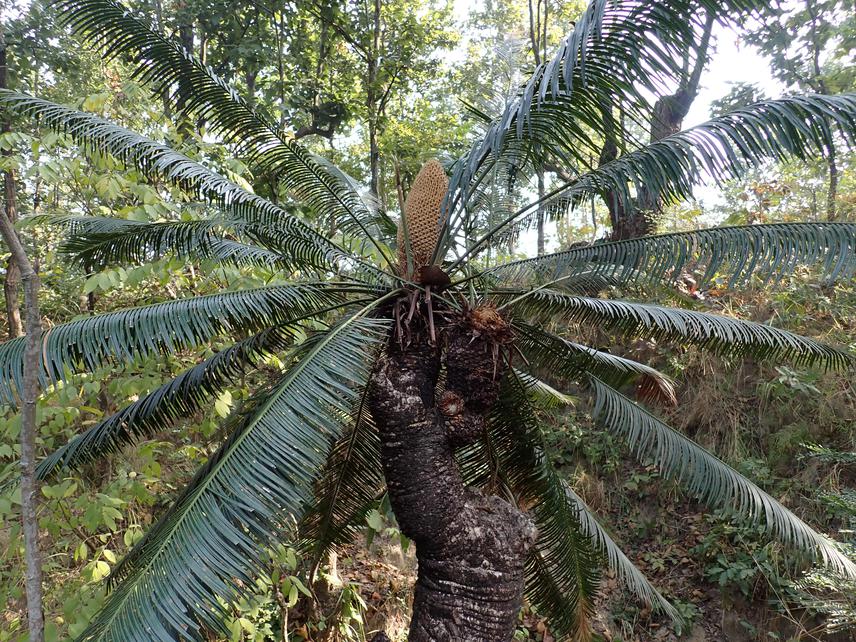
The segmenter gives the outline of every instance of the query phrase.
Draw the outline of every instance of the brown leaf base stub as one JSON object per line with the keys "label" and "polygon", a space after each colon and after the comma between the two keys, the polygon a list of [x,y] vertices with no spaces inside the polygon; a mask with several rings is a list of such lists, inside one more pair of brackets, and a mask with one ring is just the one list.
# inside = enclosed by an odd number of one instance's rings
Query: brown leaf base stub
{"label": "brown leaf base stub", "polygon": [[456,380],[437,401],[433,393],[441,366],[440,349],[422,341],[402,347],[393,341],[373,377],[370,401],[381,437],[384,468],[391,503],[402,532],[415,542],[419,565],[409,642],[504,642],[512,639],[523,594],[525,555],[537,536],[533,524],[520,510],[505,501],[465,487],[452,452],[458,441],[449,425],[457,422],[461,431],[472,433],[475,417],[481,422],[475,432],[483,433],[484,415],[497,394],[473,389],[468,385],[476,381],[495,387],[502,369],[494,369],[489,339],[472,339],[469,324],[460,325],[460,337],[455,337],[455,328],[449,328],[446,356],[447,380],[456,367],[455,360],[464,355],[463,334],[469,334],[467,341],[485,367],[476,369],[476,379],[469,379],[458,372]]}

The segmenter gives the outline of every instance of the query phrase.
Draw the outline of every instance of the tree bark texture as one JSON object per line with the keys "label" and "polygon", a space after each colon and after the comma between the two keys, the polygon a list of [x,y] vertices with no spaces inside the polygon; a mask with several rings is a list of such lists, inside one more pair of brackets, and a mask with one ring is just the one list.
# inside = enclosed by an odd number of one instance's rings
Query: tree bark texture
{"label": "tree bark texture", "polygon": [[370,53],[367,58],[367,70],[366,105],[368,118],[370,171],[370,190],[376,196],[380,197],[380,178],[378,133],[380,118],[380,110],[378,102],[379,94],[377,85],[380,60],[381,14],[381,0],[374,0],[372,16],[372,43]]}
{"label": "tree bark texture", "polygon": [[828,184],[827,199],[827,219],[830,223],[836,221],[838,217],[837,210],[837,193],[839,178],[839,171],[837,166],[835,148],[832,144],[828,149],[827,163],[829,180]]}
{"label": "tree bark texture", "polygon": [[[17,263],[11,255],[7,262],[4,289],[5,303],[9,338],[13,339],[22,336],[24,333],[19,304],[19,291],[21,280],[21,273]],[[17,212],[14,174],[10,171],[6,171],[4,177],[6,215],[13,225],[17,219]]]}
{"label": "tree bark texture", "polygon": [[37,433],[36,404],[39,392],[38,374],[41,361],[41,326],[38,300],[39,280],[7,215],[4,208],[0,220],[0,232],[11,251],[13,260],[18,264],[24,286],[27,336],[25,345],[22,410],[21,419],[21,505],[26,565],[25,578],[30,642],[44,642],[44,621],[42,607],[42,577],[41,558],[39,550],[37,507],[38,485],[35,479],[35,441]]}
{"label": "tree bark texture", "polygon": [[[705,66],[715,17],[709,12],[705,20],[699,43],[695,48],[695,61],[691,66],[691,49],[687,49],[684,70],[678,87],[674,94],[659,97],[654,105],[649,126],[649,143],[656,142],[681,131],[684,120],[697,96],[701,75]],[[659,197],[642,185],[634,202],[626,203],[613,190],[606,193],[603,198],[610,212],[613,240],[622,240],[641,237],[654,232],[662,207]],[[617,133],[610,106],[605,106],[602,110],[605,120],[606,137],[600,159],[601,165],[617,158]]]}
{"label": "tree bark texture", "polygon": [[[10,256],[6,268],[6,273],[4,281],[4,290],[9,339],[24,335],[19,304],[20,270],[14,258]],[[17,220],[17,209],[14,173],[11,170],[4,172],[4,194],[6,214],[12,224]],[[8,80],[7,53],[4,33],[0,33],[0,88],[8,88]],[[4,133],[11,131],[11,124],[8,119],[3,122],[2,129]],[[7,157],[12,152],[3,150],[2,154]]]}
{"label": "tree bark texture", "polygon": [[403,348],[395,342],[388,349],[372,379],[371,400],[373,414],[381,435],[384,470],[391,503],[402,532],[414,542],[419,566],[408,642],[500,642],[511,640],[522,601],[525,553],[535,540],[535,527],[520,510],[499,498],[465,487],[454,458],[454,447],[477,440],[484,431],[485,415],[495,401],[501,369],[497,364],[495,346],[465,323],[447,330],[445,391],[435,400],[435,388],[441,368],[441,350],[420,338]]}

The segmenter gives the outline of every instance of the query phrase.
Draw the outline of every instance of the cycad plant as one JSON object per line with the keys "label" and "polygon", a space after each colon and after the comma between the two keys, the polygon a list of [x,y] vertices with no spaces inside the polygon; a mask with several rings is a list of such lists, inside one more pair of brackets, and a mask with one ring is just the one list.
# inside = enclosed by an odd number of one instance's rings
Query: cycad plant
{"label": "cycad plant", "polygon": [[[634,383],[644,403],[674,399],[670,379],[646,365],[577,343],[556,328],[584,323],[624,335],[699,346],[718,354],[851,369],[853,355],[775,328],[722,316],[609,298],[608,294],[670,286],[686,271],[736,287],[753,277],[774,281],[803,265],[814,267],[827,284],[852,277],[856,266],[856,224],[810,223],[721,228],[588,245],[532,259],[496,262],[492,251],[542,207],[556,216],[588,199],[618,194],[629,202],[642,187],[662,202],[689,196],[693,184],[704,179],[724,181],[769,158],[802,157],[854,140],[856,96],[800,96],[758,103],[649,145],[631,143],[615,161],[589,167],[604,134],[604,110],[622,110],[625,119],[648,123],[651,97],[675,75],[697,9],[731,17],[754,9],[751,0],[593,1],[567,37],[498,115],[483,114],[485,134],[465,156],[443,166],[430,161],[414,182],[397,228],[351,178],[299,145],[191,56],[112,0],[61,0],[63,18],[84,40],[125,61],[178,113],[200,121],[256,174],[283,187],[284,202],[269,201],[164,145],[86,113],[23,94],[2,92],[4,107],[66,134],[86,149],[109,154],[162,183],[179,186],[219,213],[203,220],[145,223],[97,217],[63,218],[69,237],[64,250],[88,270],[173,256],[265,268],[288,280],[283,284],[168,301],[84,318],[51,328],[44,339],[42,380],[45,385],[115,362],[233,339],[226,348],[81,434],[42,461],[37,475],[46,480],[146,439],[196,411],[269,354],[279,354],[286,367],[226,421],[223,442],[170,508],[112,572],[108,600],[80,640],[203,640],[206,629],[221,630],[228,607],[266,566],[269,547],[292,537],[316,557],[352,536],[385,488],[402,532],[415,542],[419,566],[409,640],[510,641],[524,593],[557,632],[585,640],[601,567],[607,565],[639,597],[671,615],[676,613],[626,557],[553,467],[541,440],[537,404],[563,399],[566,388],[589,396],[597,422],[626,441],[633,453],[711,504],[734,506],[783,543],[844,575],[856,577],[855,563],[768,494],[622,392]],[[513,205],[529,177],[549,160],[571,178],[537,202]],[[4,402],[15,403],[22,383],[22,339],[0,345]],[[304,339],[300,329],[313,319],[315,329]],[[297,212],[309,210],[317,229]]]}

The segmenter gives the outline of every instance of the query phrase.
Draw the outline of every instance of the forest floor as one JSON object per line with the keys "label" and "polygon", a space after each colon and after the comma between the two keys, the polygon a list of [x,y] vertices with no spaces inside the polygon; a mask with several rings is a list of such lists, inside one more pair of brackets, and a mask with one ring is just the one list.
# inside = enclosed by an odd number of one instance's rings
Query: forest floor
{"label": "forest floor", "polygon": [[[754,642],[770,640],[815,640],[825,642],[854,642],[856,630],[822,635],[819,620],[804,617],[797,611],[781,614],[770,605],[768,580],[761,572],[752,577],[754,595],[743,595],[739,589],[718,586],[705,576],[705,563],[691,551],[704,542],[711,530],[703,507],[691,501],[664,504],[652,495],[636,515],[609,514],[611,529],[626,535],[624,550],[639,569],[690,618],[689,626],[681,633],[663,616],[640,604],[621,587],[615,577],[608,574],[604,577],[592,622],[596,642]],[[366,633],[384,629],[394,642],[404,642],[406,638],[412,586],[416,576],[416,561],[412,549],[403,552],[396,538],[378,537],[369,549],[361,540],[344,549],[338,557],[338,575],[342,582],[356,584],[366,605]],[[555,642],[548,623],[528,608],[523,609],[516,640]],[[639,525],[646,523],[654,527],[656,538]]]}

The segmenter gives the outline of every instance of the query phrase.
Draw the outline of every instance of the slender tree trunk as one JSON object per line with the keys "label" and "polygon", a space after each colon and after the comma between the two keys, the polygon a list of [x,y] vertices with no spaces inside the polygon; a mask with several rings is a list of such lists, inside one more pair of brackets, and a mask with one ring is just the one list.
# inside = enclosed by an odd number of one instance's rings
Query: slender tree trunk
{"label": "slender tree trunk", "polygon": [[[179,14],[178,18],[180,22],[178,29],[179,40],[184,49],[190,54],[194,54],[194,31],[193,20],[186,2],[182,1],[178,4]],[[177,89],[178,93],[176,101],[176,112],[180,119],[176,126],[176,130],[181,139],[191,138],[193,131],[193,124],[188,115],[183,113],[186,104],[190,98],[190,88],[180,85]],[[167,102],[166,94],[164,94],[164,102]]]}
{"label": "slender tree trunk", "polygon": [[[27,600],[29,638],[30,642],[44,642],[44,621],[42,601],[42,567],[40,551],[37,508],[38,484],[35,478],[35,443],[37,432],[36,403],[39,392],[38,372],[40,367],[41,327],[38,299],[39,279],[23,248],[14,226],[15,208],[15,181],[11,172],[5,172],[5,198],[0,216],[0,231],[11,253],[9,268],[4,286],[11,335],[21,333],[21,320],[17,302],[18,288],[13,274],[24,282],[27,336],[25,342],[21,423],[21,508],[25,555],[25,588]],[[7,66],[5,32],[0,24],[0,86],[7,87]],[[6,122],[3,131],[8,131],[10,125]]]}
{"label": "slender tree trunk", "polygon": [[[534,8],[532,0],[528,0],[530,41],[535,65],[539,66],[542,61],[541,51],[546,49],[548,4],[547,0],[543,0],[543,16],[542,12],[542,0],[536,0]],[[536,171],[537,179],[537,188],[539,203],[537,213],[536,230],[537,236],[536,247],[538,256],[543,256],[545,252],[545,212],[544,205],[540,201],[545,195],[545,170],[543,165],[538,167]],[[538,149],[536,146],[536,154]]]}
{"label": "slender tree trunk", "polygon": [[399,209],[400,213],[404,211],[405,195],[399,160],[395,157],[394,162],[394,175],[397,199]]}
{"label": "slender tree trunk", "polygon": [[380,115],[378,101],[379,101],[377,81],[380,52],[381,17],[381,0],[374,0],[372,16],[372,44],[367,61],[367,86],[366,103],[368,119],[370,158],[370,189],[375,196],[379,196],[380,171],[379,164],[379,147],[377,142]]}
{"label": "slender tree trunk", "polygon": [[535,528],[524,514],[506,501],[465,487],[453,455],[453,448],[479,439],[484,429],[484,417],[495,401],[502,369],[492,357],[491,344],[465,323],[454,326],[447,332],[446,389],[438,401],[434,395],[441,362],[440,351],[418,336],[403,349],[394,341],[372,378],[371,400],[372,412],[381,433],[384,470],[391,503],[402,532],[414,542],[419,566],[408,642],[508,642],[513,637],[523,593],[525,553],[535,540]]}
{"label": "slender tree trunk", "polygon": [[837,193],[839,177],[839,171],[837,166],[835,148],[831,145],[828,150],[827,162],[829,179],[827,195],[827,220],[831,222],[837,220]]}
{"label": "slender tree trunk", "polygon": [[[19,303],[19,289],[21,281],[21,273],[17,263],[11,255],[8,260],[4,282],[4,291],[8,330],[8,335],[11,339],[24,335]],[[6,171],[4,176],[5,194],[5,207],[6,215],[12,224],[17,220],[17,214],[14,176],[12,171]]]}
{"label": "slender tree trunk", "polygon": [[41,558],[39,550],[37,508],[38,485],[35,476],[35,441],[37,432],[36,403],[39,392],[38,372],[40,365],[41,327],[38,299],[39,279],[26,255],[13,225],[7,215],[4,207],[0,221],[0,231],[19,267],[24,285],[26,317],[26,334],[21,427],[21,503],[26,565],[25,578],[30,642],[44,642],[44,623],[42,607],[42,577]]}
{"label": "slender tree trunk", "polygon": [[379,165],[379,148],[377,140],[377,125],[374,117],[370,116],[369,125],[370,168],[370,190],[374,195],[379,197],[379,178],[380,174]]}
{"label": "slender tree trunk", "polygon": [[537,213],[537,255],[542,257],[545,253],[545,222],[546,214],[543,202],[541,202],[545,195],[545,190],[544,171],[542,167],[537,172],[537,189],[539,201]]}
{"label": "slender tree trunk", "polygon": [[[9,338],[15,338],[23,335],[23,329],[18,296],[21,276],[18,265],[10,255],[7,265],[4,283],[4,290]],[[6,215],[13,224],[17,221],[16,187],[13,170],[9,170],[4,173],[4,194]],[[0,88],[8,88],[7,65],[7,54],[5,40],[5,35],[0,26]],[[9,120],[5,120],[2,127],[4,133],[11,131],[11,124]],[[2,151],[3,156],[11,155],[11,151]]]}

